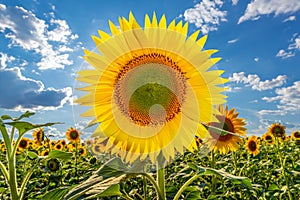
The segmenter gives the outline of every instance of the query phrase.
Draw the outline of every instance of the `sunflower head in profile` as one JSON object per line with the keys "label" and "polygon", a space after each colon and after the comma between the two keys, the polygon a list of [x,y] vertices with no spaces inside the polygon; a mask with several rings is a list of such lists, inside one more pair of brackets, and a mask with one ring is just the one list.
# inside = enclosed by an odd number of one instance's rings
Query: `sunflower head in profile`
{"label": "sunflower head in profile", "polygon": [[292,132],[292,135],[291,136],[293,140],[300,140],[300,131],[296,131]]}
{"label": "sunflower head in profile", "polygon": [[51,172],[55,172],[55,171],[59,170],[60,164],[60,162],[55,158],[51,158],[51,159],[47,161],[47,167]]}
{"label": "sunflower head in profile", "polygon": [[243,141],[241,137],[238,136],[244,136],[246,133],[246,128],[244,127],[246,124],[245,120],[242,118],[238,118],[239,113],[234,109],[228,110],[228,106],[224,107],[223,105],[219,105],[217,110],[221,113],[215,116],[220,121],[218,122],[212,122],[208,123],[208,126],[211,126],[219,128],[223,130],[237,134],[238,135],[229,134],[219,135],[221,134],[215,132],[214,129],[212,129],[208,128],[209,136],[204,142],[206,144],[215,151],[219,151],[222,154],[227,154],[230,150],[234,151],[238,150],[239,146],[239,144]]}
{"label": "sunflower head in profile", "polygon": [[93,117],[91,124],[99,124],[93,135],[106,138],[105,152],[118,155],[126,162],[131,163],[138,159],[142,161],[149,157],[153,164],[159,155],[168,161],[175,157],[176,152],[183,154],[185,149],[193,150],[197,148],[195,135],[201,138],[206,137],[206,129],[200,122],[205,123],[218,120],[213,115],[218,113],[214,106],[225,102],[224,87],[220,86],[228,80],[220,77],[223,71],[219,70],[208,70],[221,58],[210,58],[217,50],[203,50],[207,36],[199,37],[199,30],[188,36],[188,23],[178,22],[174,20],[168,25],[164,14],[159,20],[154,12],[152,17],[145,16],[144,28],[138,23],[131,12],[128,19],[120,17],[118,26],[109,21],[111,34],[98,30],[99,36],[92,37],[100,53],[85,50],[84,59],[95,68],[91,70],[82,70],[78,72],[77,80],[88,85],[77,89],[89,93],[79,98],[76,102],[82,105],[92,107],[81,115],[85,117]]}
{"label": "sunflower head in profile", "polygon": [[262,136],[263,141],[267,144],[273,146],[274,145],[276,140],[275,139],[274,135],[268,132],[266,133]]}
{"label": "sunflower head in profile", "polygon": [[79,143],[80,141],[80,132],[78,130],[71,127],[67,130],[66,134],[66,138],[71,142],[74,142]]}
{"label": "sunflower head in profile", "polygon": [[253,135],[247,139],[245,146],[249,154],[251,154],[255,156],[259,154],[260,150],[259,151],[260,146],[259,144],[256,136]]}
{"label": "sunflower head in profile", "polygon": [[30,139],[26,138],[22,138],[19,143],[18,146],[19,149],[27,149],[29,146]]}
{"label": "sunflower head in profile", "polygon": [[268,132],[272,134],[277,138],[282,139],[286,136],[285,131],[285,126],[282,125],[278,123],[273,123],[269,128]]}
{"label": "sunflower head in profile", "polygon": [[35,141],[39,142],[37,143],[42,143],[44,141],[45,135],[44,130],[43,128],[39,128],[35,130],[32,135]]}

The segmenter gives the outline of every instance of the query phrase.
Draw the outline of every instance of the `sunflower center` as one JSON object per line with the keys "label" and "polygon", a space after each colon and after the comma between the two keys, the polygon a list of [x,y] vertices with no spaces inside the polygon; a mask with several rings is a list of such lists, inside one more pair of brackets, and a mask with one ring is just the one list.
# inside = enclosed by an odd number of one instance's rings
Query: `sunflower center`
{"label": "sunflower center", "polygon": [[77,131],[73,131],[70,133],[70,137],[73,139],[77,139],[78,138],[78,134]]}
{"label": "sunflower center", "polygon": [[184,100],[186,87],[186,79],[179,70],[164,64],[152,62],[153,63],[142,64],[124,72],[115,83],[114,99],[121,112],[135,123],[140,126],[156,125],[163,124],[173,119],[177,114],[181,112],[181,106]]}
{"label": "sunflower center", "polygon": [[268,135],[267,137],[266,135],[266,141],[270,143],[272,142],[272,137]]}
{"label": "sunflower center", "polygon": [[248,144],[248,146],[251,151],[255,151],[257,149],[257,145],[255,141],[250,141]]}
{"label": "sunflower center", "polygon": [[278,137],[282,136],[284,132],[282,128],[278,126],[277,126],[275,127],[274,127],[273,131],[274,135]]}
{"label": "sunflower center", "polygon": [[295,138],[300,138],[300,132],[297,132],[294,134]]}
{"label": "sunflower center", "polygon": [[25,140],[21,140],[20,143],[20,147],[24,148],[27,147],[27,141]]}
{"label": "sunflower center", "polygon": [[[218,118],[220,122],[214,122],[210,123],[210,125],[215,127],[220,128],[226,131],[233,132],[234,132],[234,126],[231,121],[231,120],[225,117],[221,116],[218,117]],[[231,134],[221,135],[220,134],[213,132],[215,131],[210,130],[210,135],[214,138],[220,141],[227,141],[231,139],[231,138],[235,136]]]}

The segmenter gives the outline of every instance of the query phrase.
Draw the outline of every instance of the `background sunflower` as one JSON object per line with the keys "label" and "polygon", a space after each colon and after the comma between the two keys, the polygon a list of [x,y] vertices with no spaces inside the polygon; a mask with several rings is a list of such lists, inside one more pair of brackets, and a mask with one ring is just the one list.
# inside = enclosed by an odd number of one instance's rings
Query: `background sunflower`
{"label": "background sunflower", "polygon": [[214,131],[214,129],[208,128],[209,138],[208,136],[205,142],[209,147],[215,151],[219,151],[222,154],[227,154],[229,150],[234,151],[235,151],[240,148],[238,144],[242,142],[242,138],[238,136],[244,136],[246,133],[246,128],[244,127],[246,124],[245,120],[242,118],[238,118],[239,113],[237,112],[236,112],[235,108],[228,110],[228,106],[224,107],[223,105],[219,105],[217,110],[221,113],[215,116],[220,121],[218,122],[212,122],[208,123],[208,126],[211,126],[219,128],[224,130],[230,132],[237,134],[238,135],[229,134],[225,134],[223,135]]}
{"label": "background sunflower", "polygon": [[257,137],[252,135],[252,136],[247,139],[245,146],[249,154],[251,154],[255,156],[259,154],[260,150],[259,151],[260,146],[258,142]]}

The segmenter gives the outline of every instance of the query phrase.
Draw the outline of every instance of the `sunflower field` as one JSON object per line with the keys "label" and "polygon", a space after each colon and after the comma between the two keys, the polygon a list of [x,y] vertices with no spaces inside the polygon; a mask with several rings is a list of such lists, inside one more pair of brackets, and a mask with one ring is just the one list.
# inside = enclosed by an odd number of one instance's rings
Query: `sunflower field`
{"label": "sunflower field", "polygon": [[[234,108],[230,109],[226,104],[227,95],[223,94],[227,89],[224,85],[229,80],[220,76],[225,72],[212,68],[221,58],[211,56],[218,51],[213,49],[202,50],[208,36],[200,36],[197,30],[188,36],[188,23],[172,21],[168,24],[164,14],[159,20],[154,12],[152,16],[145,15],[143,27],[135,19],[131,11],[128,18],[120,17],[118,24],[109,23],[110,33],[99,30],[99,36],[92,36],[98,52],[84,50],[84,58],[90,66],[79,71],[76,84],[77,90],[86,94],[76,99],[75,103],[89,108],[80,116],[92,118],[82,132],[71,126],[65,133],[65,138],[57,140],[47,132],[47,126],[54,126],[59,123],[33,124],[27,120],[35,113],[29,111],[18,117],[6,115],[0,116],[0,130],[2,135],[0,146],[0,199],[20,200],[25,199],[59,200],[104,199],[148,200],[153,199],[163,200],[170,199],[228,199],[295,200],[300,199],[300,134],[299,129],[287,134],[284,126],[277,122],[266,128],[264,133],[247,133],[245,119],[239,117],[239,112]],[[91,127],[95,127],[91,137],[87,137],[84,131]],[[32,137],[23,137],[30,132]]]}
{"label": "sunflower field", "polygon": [[[220,147],[203,156],[206,145],[200,138],[195,138],[200,151],[191,152],[187,151],[182,155],[177,155],[175,159],[165,167],[166,199],[297,199],[300,194],[300,132],[296,131],[288,136],[284,133],[285,127],[279,124],[273,124],[262,137],[251,136],[243,139],[238,143],[238,147],[224,152]],[[12,141],[12,148],[17,144],[15,171],[17,188],[27,179],[22,199],[156,199],[156,188],[148,177],[150,173],[155,179],[156,169],[151,162],[144,166],[148,168],[148,173],[134,173],[136,165],[127,166],[119,159],[107,154],[101,154],[102,142],[99,138],[84,141],[80,138],[84,134],[73,128],[66,130],[66,139],[54,140],[49,138],[43,128],[34,128],[41,125],[35,125],[14,119],[15,121],[5,123],[12,125],[20,131],[32,128],[32,138],[21,138],[18,142]],[[1,199],[11,199],[10,186],[6,180],[2,170],[0,184]],[[7,165],[7,149],[4,141],[1,141],[0,150],[1,165]],[[8,116],[2,116],[3,122],[7,121]],[[22,117],[31,115],[34,113],[25,113]],[[119,168],[111,167],[118,164]],[[52,124],[42,124],[47,126]]]}

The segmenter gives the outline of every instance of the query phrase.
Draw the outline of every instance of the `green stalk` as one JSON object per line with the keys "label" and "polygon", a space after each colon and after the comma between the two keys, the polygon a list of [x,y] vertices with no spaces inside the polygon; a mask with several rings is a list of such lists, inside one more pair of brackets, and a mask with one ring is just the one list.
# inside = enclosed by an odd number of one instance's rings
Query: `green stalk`
{"label": "green stalk", "polygon": [[193,181],[197,179],[202,175],[196,174],[195,175],[188,180],[188,181],[183,184],[174,197],[174,200],[178,200],[180,197],[180,196],[187,186],[193,182]]}
{"label": "green stalk", "polygon": [[15,127],[12,127],[11,136],[10,137],[11,143],[13,143],[13,139],[15,130]]}
{"label": "green stalk", "polygon": [[[10,139],[5,127],[3,124],[0,124],[0,130],[2,134],[4,141],[7,153],[7,155],[10,155],[12,150],[12,142],[11,144]],[[1,123],[2,123],[1,119],[0,122]]]}
{"label": "green stalk", "polygon": [[7,182],[9,182],[9,174],[4,164],[0,161],[0,168],[2,172],[5,177]]}
{"label": "green stalk", "polygon": [[76,151],[75,156],[75,174],[76,180],[78,180],[77,171],[77,157],[78,151],[77,142],[75,142]]}
{"label": "green stalk", "polygon": [[16,173],[15,164],[16,160],[15,158],[15,154],[13,155],[8,155],[8,167],[9,175],[10,179],[9,184],[11,195],[12,200],[18,200],[19,198],[17,186],[17,182]]}
{"label": "green stalk", "polygon": [[157,182],[158,186],[160,189],[159,200],[164,200],[166,199],[165,186],[165,173],[164,168],[165,160],[162,154],[162,152],[161,152],[158,157],[157,160]]}
{"label": "green stalk", "polygon": [[237,162],[236,155],[234,151],[232,151],[232,153],[234,164],[234,169],[236,175],[237,172]]}
{"label": "green stalk", "polygon": [[23,180],[22,184],[21,185],[20,191],[19,193],[20,199],[23,199],[25,188],[35,168],[38,164],[35,164],[27,173],[24,179]]}
{"label": "green stalk", "polygon": [[[165,198],[165,189],[164,174],[164,168],[162,167],[160,168],[158,168],[157,171],[157,179],[158,187],[160,188],[161,194],[159,196],[159,200],[165,200],[166,196]],[[157,166],[159,167],[159,163]]]}
{"label": "green stalk", "polygon": [[159,199],[162,199],[163,197],[164,196],[160,193],[162,193],[160,189],[160,188],[157,183],[153,177],[146,173],[141,173],[141,175],[147,178],[153,185],[159,197]]}
{"label": "green stalk", "polygon": [[278,138],[276,138],[277,153],[279,154],[280,166],[281,164],[282,173],[283,177],[284,177],[287,188],[288,196],[289,200],[293,200],[293,198],[290,192],[290,188],[288,180],[286,174],[284,166],[285,164],[282,160],[282,154],[280,150]]}
{"label": "green stalk", "polygon": [[144,198],[146,200],[147,198],[147,180],[144,176],[143,179],[143,184]]}
{"label": "green stalk", "polygon": [[[216,185],[216,177],[214,174],[212,177],[212,195],[215,195]],[[215,168],[215,160],[214,151],[211,151],[211,167],[214,168]]]}
{"label": "green stalk", "polygon": [[[12,143],[4,125],[3,125],[2,121],[0,121],[2,124],[0,124],[0,128],[5,144],[7,152],[6,157],[7,157],[8,165],[8,174],[6,172],[6,175],[8,175],[8,178],[7,177],[8,182],[7,182],[9,186],[11,194],[11,198],[14,200],[15,200],[19,199],[16,179],[15,162],[15,151],[12,152]],[[4,166],[1,166],[1,170],[3,167],[6,168]],[[12,135],[14,130],[13,128]],[[4,173],[5,175],[5,172]]]}

